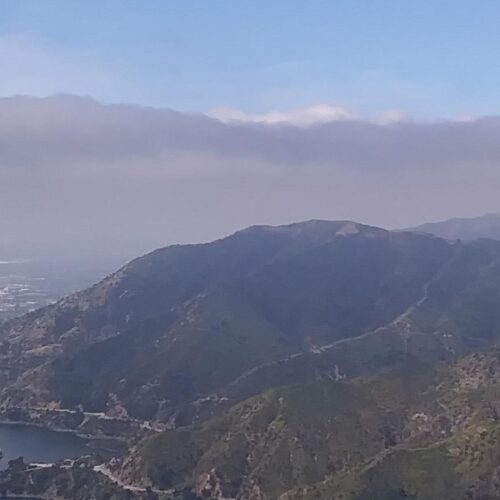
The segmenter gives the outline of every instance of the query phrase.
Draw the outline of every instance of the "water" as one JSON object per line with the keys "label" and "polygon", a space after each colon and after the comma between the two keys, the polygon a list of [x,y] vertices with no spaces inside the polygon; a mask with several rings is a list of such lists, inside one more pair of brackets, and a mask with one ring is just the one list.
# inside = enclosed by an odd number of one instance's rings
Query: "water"
{"label": "water", "polygon": [[0,448],[5,456],[0,462],[0,469],[7,468],[9,460],[23,456],[26,463],[33,462],[41,462],[50,463],[67,458],[75,458],[90,453],[91,449],[87,446],[87,442],[83,439],[70,433],[60,432],[56,432],[51,430],[28,425],[4,424],[0,424]]}

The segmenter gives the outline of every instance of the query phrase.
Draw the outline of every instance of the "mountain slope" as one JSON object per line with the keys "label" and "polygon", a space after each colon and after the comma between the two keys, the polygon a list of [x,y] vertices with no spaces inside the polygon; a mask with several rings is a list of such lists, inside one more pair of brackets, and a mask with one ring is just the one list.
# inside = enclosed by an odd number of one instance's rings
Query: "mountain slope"
{"label": "mountain slope", "polygon": [[493,500],[499,498],[498,468],[500,464],[499,385],[499,353],[498,348],[491,352],[469,356],[461,360],[455,365],[437,372],[434,384],[421,400],[421,410],[410,418],[409,431],[403,441],[377,455],[363,465],[340,474],[333,474],[309,488],[297,488],[285,494],[282,500],[326,498],[342,498],[346,500],[381,500],[403,498],[419,500],[453,500],[460,498],[475,500]]}
{"label": "mountain slope", "polygon": [[469,356],[450,366],[438,364],[435,368],[403,358],[396,368],[379,376],[345,381],[326,380],[271,390],[238,405],[222,416],[201,424],[166,432],[143,441],[121,465],[121,475],[134,484],[151,484],[165,488],[192,489],[202,497],[219,498],[302,499],[327,498],[361,500],[367,499],[412,498],[416,499],[497,498],[500,490],[495,479],[495,469],[500,463],[500,412],[500,351],[496,349],[487,354]]}
{"label": "mountain slope", "polygon": [[0,328],[1,398],[2,406],[50,406],[119,413],[141,419],[158,419],[179,425],[211,414],[269,388],[292,383],[304,383],[318,378],[363,375],[391,366],[398,353],[410,353],[424,361],[445,359],[492,342],[499,330],[500,245],[490,241],[456,244],[428,235],[403,232],[390,232],[349,222],[314,221],[279,227],[254,227],[209,244],[167,247],[135,260],[95,286]]}
{"label": "mountain slope", "polygon": [[[279,227],[255,226],[213,243],[167,247],[135,260],[91,288],[0,327],[0,408],[28,418],[48,410],[75,420],[75,425],[91,429],[99,417],[98,434],[106,421],[113,434],[128,438],[129,451],[125,456],[106,465],[106,470],[133,491],[157,491],[168,498],[171,487],[179,497],[252,500],[330,498],[357,500],[397,498],[490,500],[499,496],[496,473],[500,458],[497,452],[500,391],[500,243],[493,240],[450,241],[427,234],[387,231],[346,221],[312,221]],[[49,472],[45,473],[47,488],[52,485]]]}
{"label": "mountain slope", "polygon": [[0,330],[3,386],[0,401],[5,405],[38,405],[51,403],[71,408],[82,404],[85,410],[104,411],[116,406],[139,418],[167,418],[174,408],[214,393],[260,365],[304,352],[314,352],[318,347],[383,326],[405,311],[421,296],[423,287],[455,253],[454,246],[436,238],[408,233],[393,233],[348,222],[313,221],[281,227],[254,227],[210,244],[168,247],[136,260],[92,288],[9,324]]}
{"label": "mountain slope", "polygon": [[382,383],[390,385],[390,401],[386,399],[378,381],[364,384],[337,382],[329,380],[271,390],[238,405],[223,416],[215,418],[205,423],[164,433],[145,441],[134,451],[130,462],[125,462],[123,469],[129,481],[144,478],[164,488],[192,487],[201,495],[211,480],[216,481],[224,497],[247,495],[255,488],[266,498],[273,498],[296,485],[314,484],[336,470],[344,470],[368,459],[399,439],[404,415],[416,394],[426,387],[425,379],[429,379],[429,372],[424,374],[408,369],[408,375],[395,383],[386,378]]}

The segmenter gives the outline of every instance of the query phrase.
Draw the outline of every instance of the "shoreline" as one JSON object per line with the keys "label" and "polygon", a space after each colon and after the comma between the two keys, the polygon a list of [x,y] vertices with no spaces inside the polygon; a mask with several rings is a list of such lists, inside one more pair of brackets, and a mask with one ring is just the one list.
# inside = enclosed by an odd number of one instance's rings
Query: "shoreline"
{"label": "shoreline", "polygon": [[11,406],[0,408],[0,423],[10,424],[11,423],[32,425],[60,432],[72,432],[83,439],[92,440],[96,439],[127,443],[130,439],[143,434],[161,432],[166,426],[158,422],[143,421],[128,417],[122,418],[109,416],[101,412],[76,411],[68,409],[40,407]]}
{"label": "shoreline", "polygon": [[57,433],[61,433],[70,434],[82,440],[90,450],[101,451],[109,453],[114,453],[120,451],[116,448],[107,448],[98,446],[94,446],[94,443],[98,441],[108,441],[115,442],[122,446],[128,444],[126,439],[122,437],[108,437],[85,434],[80,433],[76,430],[53,427],[39,423],[34,423],[22,421],[12,421],[1,419],[0,422],[0,426],[6,426],[33,427]]}

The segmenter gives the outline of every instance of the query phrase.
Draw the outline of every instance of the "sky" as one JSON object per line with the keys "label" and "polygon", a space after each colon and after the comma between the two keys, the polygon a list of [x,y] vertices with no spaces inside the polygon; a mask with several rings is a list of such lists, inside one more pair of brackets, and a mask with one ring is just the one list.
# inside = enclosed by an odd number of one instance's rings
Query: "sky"
{"label": "sky", "polygon": [[439,0],[431,1],[383,0],[254,0],[250,1],[218,0],[2,0],[0,19],[0,95],[24,94],[42,96],[64,93],[92,96],[100,101],[131,103],[189,111],[208,111],[222,107],[253,113],[299,108],[321,103],[343,106],[370,115],[394,109],[414,117],[438,118],[493,114],[500,112],[500,98],[497,91],[500,75],[500,65],[496,64],[500,42],[500,3],[495,0]]}
{"label": "sky", "polygon": [[500,109],[498,49],[500,45],[500,2],[494,1],[312,0],[235,1],[153,0],[144,1],[0,0],[0,256],[138,254],[166,244],[207,241],[252,224],[279,224],[308,219],[347,219],[390,228],[409,227],[427,221],[500,211]]}

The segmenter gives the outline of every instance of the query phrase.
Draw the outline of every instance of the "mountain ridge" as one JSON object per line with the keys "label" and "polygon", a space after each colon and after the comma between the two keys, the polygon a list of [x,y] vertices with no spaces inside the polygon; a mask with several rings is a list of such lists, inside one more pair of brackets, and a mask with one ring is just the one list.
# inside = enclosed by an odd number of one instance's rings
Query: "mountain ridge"
{"label": "mountain ridge", "polygon": [[[438,461],[451,479],[464,462],[450,458],[451,444],[482,425],[496,437],[495,411],[482,408],[491,398],[481,399],[482,390],[495,395],[498,373],[497,347],[500,334],[500,242],[492,240],[450,241],[428,234],[384,230],[348,221],[310,221],[282,226],[253,226],[211,243],[170,246],[139,257],[90,288],[0,327],[0,406],[3,415],[63,419],[76,430],[126,438],[129,450],[105,468],[133,491],[174,491],[179,497],[250,500],[333,498],[341,491],[345,500],[366,500],[369,491],[393,495],[386,467],[394,457],[416,461],[413,465],[426,473],[435,494],[443,489],[425,466],[427,458]],[[413,478],[398,476],[395,481],[408,498],[431,499]],[[372,470],[381,471],[379,484],[370,486]],[[459,487],[484,484],[474,475]],[[417,384],[415,391],[405,391],[403,385]],[[469,437],[475,448],[480,441]]]}
{"label": "mountain ridge", "polygon": [[451,240],[461,239],[466,240],[472,240],[480,238],[487,238],[496,240],[500,240],[500,213],[491,213],[480,216],[469,218],[453,218],[436,222],[429,222],[407,230],[433,234],[439,237]]}
{"label": "mountain ridge", "polygon": [[[56,304],[5,326],[2,330],[2,336],[19,342],[27,352],[53,351],[56,356],[65,349],[71,354],[83,346],[116,342],[124,330],[129,330],[138,316],[140,322],[154,314],[157,328],[172,327],[182,330],[189,323],[180,319],[174,324],[174,317],[189,313],[187,309],[196,307],[196,302],[213,301],[205,307],[225,308],[224,301],[234,302],[240,300],[248,301],[249,293],[253,308],[264,308],[261,320],[267,329],[272,328],[279,345],[282,334],[276,330],[276,319],[280,322],[279,329],[292,327],[286,318],[273,318],[271,324],[265,319],[267,306],[254,288],[274,286],[266,276],[268,265],[278,273],[274,278],[283,281],[283,287],[288,287],[287,259],[302,261],[301,254],[311,252],[315,257],[330,258],[330,248],[322,249],[324,245],[333,245],[340,253],[338,258],[350,260],[343,241],[360,241],[360,248],[364,246],[365,237],[376,237],[373,246],[392,245],[389,240],[394,237],[402,241],[409,237],[345,221],[311,221],[279,227],[254,226],[212,243],[197,245],[177,245],[158,250],[134,260],[90,289],[63,299]],[[304,261],[305,267],[298,280],[308,279],[308,272],[323,274],[321,269]],[[290,346],[281,352],[293,354],[298,349],[290,344],[294,337],[281,339]],[[233,293],[241,278],[245,280],[245,296],[238,298],[242,290]],[[110,312],[107,300],[113,300],[117,311]],[[112,324],[105,324],[110,314],[117,320]],[[385,266],[386,257],[382,251],[378,258]],[[182,273],[187,274],[192,278],[179,280]],[[326,282],[320,285],[328,289],[331,285]],[[241,314],[254,315],[249,309],[246,314],[242,309]],[[148,325],[148,331],[154,331],[154,325]],[[163,268],[163,274],[159,277],[156,272]],[[351,281],[349,276],[345,276],[346,285]],[[211,291],[204,295],[208,283]],[[81,319],[69,318],[76,313]],[[428,241],[428,237],[418,237],[423,241]],[[343,274],[339,267],[335,272]],[[141,294],[148,296],[142,301]],[[353,267],[351,272],[360,272]],[[286,293],[281,287],[279,293]]]}

